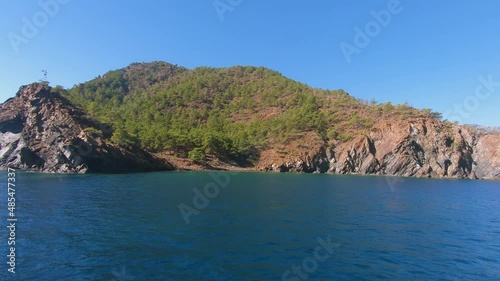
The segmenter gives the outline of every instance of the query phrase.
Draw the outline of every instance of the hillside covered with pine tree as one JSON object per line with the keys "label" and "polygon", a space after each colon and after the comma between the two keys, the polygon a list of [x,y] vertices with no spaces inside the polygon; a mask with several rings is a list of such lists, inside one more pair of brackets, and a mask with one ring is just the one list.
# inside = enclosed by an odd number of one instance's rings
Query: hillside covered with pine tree
{"label": "hillside covered with pine tree", "polygon": [[442,119],[440,114],[429,109],[417,109],[405,104],[380,103],[357,99],[343,90],[331,90],[317,89],[290,79],[275,71],[261,67],[239,66],[224,68],[199,67],[191,70],[164,62],[133,63],[122,69],[112,71],[69,89],[55,87],[52,91],[66,98],[99,124],[106,124],[109,132],[101,126],[89,126],[85,132],[113,145],[129,149],[140,148],[168,161],[179,169],[244,169],[270,171],[325,172],[347,174],[369,174],[438,177],[500,178],[499,136],[478,131],[471,127],[455,124]]}

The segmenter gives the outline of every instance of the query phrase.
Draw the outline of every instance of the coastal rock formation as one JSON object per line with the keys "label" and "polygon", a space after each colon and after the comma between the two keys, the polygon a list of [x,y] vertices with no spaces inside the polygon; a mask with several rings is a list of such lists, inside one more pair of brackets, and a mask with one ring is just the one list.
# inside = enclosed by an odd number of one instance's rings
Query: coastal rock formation
{"label": "coastal rock formation", "polygon": [[[198,68],[190,70],[164,62],[135,63],[125,68],[112,71],[69,89],[53,88],[37,83],[22,87],[15,97],[0,105],[0,170],[8,167],[47,172],[72,173],[104,173],[168,170],[233,170],[346,174],[361,174],[415,177],[486,179],[500,179],[500,133],[497,128],[456,124],[442,120],[441,114],[430,109],[418,109],[405,104],[380,103],[357,99],[343,90],[329,90],[317,89],[290,79],[275,71],[260,67]],[[114,124],[112,128],[103,124]]]}
{"label": "coastal rock formation", "polygon": [[474,152],[472,156],[477,162],[474,168],[474,173],[477,178],[496,179],[500,179],[500,135],[486,135],[480,137],[477,142],[475,148]]}
{"label": "coastal rock formation", "polygon": [[377,124],[368,134],[340,144],[331,146],[325,145],[317,148],[315,152],[299,155],[293,158],[283,158],[270,164],[260,166],[259,170],[280,172],[291,171],[322,172],[341,174],[368,174],[416,177],[488,179],[500,179],[500,135],[481,135],[473,133],[468,127],[446,123],[429,119],[417,119],[413,120]]}
{"label": "coastal rock formation", "polygon": [[[500,134],[474,133],[470,127],[447,123],[435,119],[423,118],[390,122],[380,121],[367,133],[342,142],[327,143],[315,132],[309,132],[285,145],[271,146],[261,152],[254,169],[264,171],[347,174],[366,174],[417,177],[486,179],[500,179]],[[0,169],[9,167],[35,171],[62,173],[111,173],[173,170],[174,166],[167,161],[159,158],[136,146],[118,146],[107,141],[113,132],[111,127],[102,124],[88,117],[86,112],[70,103],[67,99],[46,85],[35,83],[21,88],[15,97],[0,105]]]}
{"label": "coastal rock formation", "polygon": [[112,144],[104,140],[112,134],[112,128],[101,124],[87,117],[85,112],[72,104],[58,93],[44,84],[35,83],[30,85],[21,87],[15,98],[10,99],[0,106],[0,168],[4,170],[8,167],[36,171],[62,173],[115,173],[166,170],[170,170],[174,167],[166,162],[154,157],[149,153],[139,148],[130,146],[125,148]]}

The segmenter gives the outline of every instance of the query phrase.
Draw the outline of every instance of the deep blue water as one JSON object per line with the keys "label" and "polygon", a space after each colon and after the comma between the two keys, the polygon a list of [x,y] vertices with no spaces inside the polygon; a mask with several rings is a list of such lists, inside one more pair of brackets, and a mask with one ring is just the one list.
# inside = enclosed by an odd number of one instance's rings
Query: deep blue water
{"label": "deep blue water", "polygon": [[[208,173],[153,173],[145,174],[68,176],[20,173],[16,174],[16,213],[18,220],[16,230],[16,275],[7,272],[7,173],[1,172],[0,189],[2,224],[0,235],[0,280],[46,281],[65,280],[102,280],[106,281],[139,280],[173,280],[177,281],[232,280],[500,280],[500,182],[457,180],[401,179],[377,177],[262,173],[216,174],[219,183]],[[194,209],[188,224],[178,208],[180,203],[193,207],[194,187],[203,192],[203,187],[208,185],[211,198],[199,202],[204,209]]]}

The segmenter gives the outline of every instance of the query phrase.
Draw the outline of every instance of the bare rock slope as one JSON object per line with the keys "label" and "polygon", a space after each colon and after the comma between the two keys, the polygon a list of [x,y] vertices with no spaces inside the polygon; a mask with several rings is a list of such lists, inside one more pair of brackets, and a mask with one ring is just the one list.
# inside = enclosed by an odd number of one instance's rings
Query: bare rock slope
{"label": "bare rock slope", "polygon": [[[105,141],[104,137],[110,135],[112,129],[97,122],[87,117],[84,111],[73,105],[66,99],[49,87],[42,84],[35,83],[30,85],[21,87],[15,97],[0,105],[0,169],[15,168],[35,171],[65,173],[114,173],[170,170],[174,167],[166,161],[158,159],[142,149],[135,147],[120,147]],[[93,133],[94,129],[84,130],[88,128],[94,128],[103,132],[103,136]]]}
{"label": "bare rock slope", "polygon": [[[366,174],[417,177],[451,178],[490,179],[500,179],[500,135],[496,134],[485,135],[472,132],[470,128],[464,126],[449,124],[434,119],[414,118],[416,119],[393,122],[380,122],[366,135],[357,137],[349,141],[334,145],[319,145],[286,157],[271,157],[271,159],[262,160],[257,169],[267,171],[294,172],[310,172],[344,174]],[[263,155],[271,154],[264,151]]]}

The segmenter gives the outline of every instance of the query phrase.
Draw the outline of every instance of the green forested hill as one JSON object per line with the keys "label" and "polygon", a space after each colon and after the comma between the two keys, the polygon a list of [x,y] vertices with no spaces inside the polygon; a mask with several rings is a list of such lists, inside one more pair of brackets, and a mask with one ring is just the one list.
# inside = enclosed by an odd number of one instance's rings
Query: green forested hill
{"label": "green forested hill", "polygon": [[188,157],[195,161],[202,161],[208,155],[247,163],[257,159],[259,152],[264,148],[300,138],[309,132],[316,132],[324,142],[333,144],[347,141],[358,135],[367,133],[377,120],[392,118],[425,117],[440,118],[439,114],[426,110],[418,110],[406,105],[378,104],[357,99],[342,90],[320,90],[284,77],[279,73],[265,68],[251,67],[212,68],[202,67],[191,70],[161,62],[144,64],[133,64],[123,69],[112,71],[93,80],[78,85],[67,91],[61,90],[72,102],[82,107],[95,119],[113,125],[114,131],[110,141],[120,144],[136,144],[154,152],[169,150],[182,157]]}

